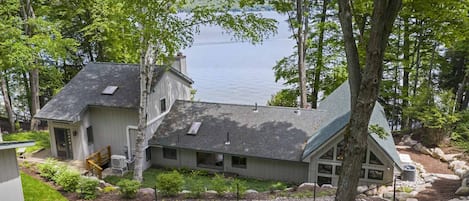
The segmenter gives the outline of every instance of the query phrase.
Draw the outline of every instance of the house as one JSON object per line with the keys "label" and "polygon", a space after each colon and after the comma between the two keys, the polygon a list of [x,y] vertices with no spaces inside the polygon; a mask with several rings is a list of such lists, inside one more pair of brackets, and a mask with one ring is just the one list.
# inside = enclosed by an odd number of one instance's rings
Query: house
{"label": "house", "polygon": [[3,195],[1,200],[6,201],[23,201],[24,199],[22,187],[21,180],[19,172],[15,149],[22,147],[33,146],[35,142],[31,141],[18,142],[16,141],[10,141],[6,142],[0,142],[0,178],[0,195]]}
{"label": "house", "polygon": [[[168,68],[161,66],[156,67],[149,102],[148,119],[145,142],[147,146],[145,168],[152,166],[199,169],[217,172],[227,172],[249,177],[297,182],[316,182],[320,184],[337,184],[344,152],[343,145],[343,134],[350,117],[350,95],[348,82],[344,83],[324,100],[320,104],[318,109],[312,110],[278,107],[212,103],[190,101],[190,86],[193,82],[187,75],[184,56],[178,55],[172,67]],[[47,120],[51,137],[51,149],[54,156],[66,159],[83,160],[91,154],[109,146],[113,155],[124,155],[131,161],[133,156],[138,117],[139,90],[138,73],[138,66],[134,65],[109,63],[93,63],[88,65],[73,78],[34,118]],[[401,170],[400,161],[392,137],[379,138],[375,133],[369,133],[367,153],[363,161],[361,184],[385,184],[392,181],[394,172]],[[390,134],[390,130],[382,107],[377,102],[372,115],[370,125],[377,124]]]}
{"label": "house", "polygon": [[[211,103],[177,100],[173,105],[149,143],[152,151],[152,164],[156,166],[199,169],[217,172],[227,172],[255,178],[281,180],[299,183],[304,182],[316,182],[320,184],[330,184],[337,185],[341,164],[344,154],[343,134],[350,117],[349,84],[345,82],[322,102],[317,110],[312,110],[278,107]],[[386,184],[392,181],[395,168],[400,169],[400,160],[391,135],[382,139],[375,134],[369,133],[367,153],[363,161],[360,184]],[[370,125],[377,124],[390,134],[390,130],[382,107],[377,102],[372,115]]]}
{"label": "house", "polygon": [[[137,129],[140,86],[139,79],[139,65],[108,63],[90,63],[85,67],[55,96],[39,111],[35,118],[47,121],[49,128],[52,155],[61,159],[84,160],[92,154],[110,146],[111,154],[126,156],[129,160],[133,160],[135,136]],[[175,100],[190,100],[190,87],[193,82],[187,75],[185,56],[178,54],[172,66],[158,66],[154,68],[151,92],[149,96],[148,121],[148,129],[147,133],[152,134],[161,121],[162,118],[168,111]],[[150,167],[150,161],[146,160],[145,167]],[[148,140],[153,135],[147,135]]]}

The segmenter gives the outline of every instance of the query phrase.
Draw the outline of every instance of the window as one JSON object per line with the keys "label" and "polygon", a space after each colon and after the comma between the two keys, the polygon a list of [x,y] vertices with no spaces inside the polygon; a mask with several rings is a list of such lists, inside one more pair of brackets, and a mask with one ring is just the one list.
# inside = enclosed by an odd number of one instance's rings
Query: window
{"label": "window", "polygon": [[379,170],[375,170],[369,169],[368,172],[368,179],[383,180],[383,178],[384,172]]}
{"label": "window", "polygon": [[334,148],[332,148],[329,150],[324,154],[319,158],[322,159],[333,160]]}
{"label": "window", "polygon": [[332,172],[333,166],[331,165],[322,164],[318,164],[318,173],[328,174],[332,174]]}
{"label": "window", "polygon": [[232,167],[239,168],[244,168],[244,169],[248,166],[246,165],[247,163],[247,159],[244,157],[232,156]]}
{"label": "window", "polygon": [[[340,175],[341,170],[341,166],[336,166],[335,169],[335,173],[336,175]],[[365,178],[365,169],[361,169],[360,174],[360,178]]]}
{"label": "window", "polygon": [[160,105],[161,113],[165,112],[167,108],[166,107],[166,100],[167,99],[163,98],[161,99],[160,100]]}
{"label": "window", "polygon": [[146,161],[150,161],[151,159],[151,149],[149,146],[148,149],[147,147],[145,151],[146,155]]}
{"label": "window", "polygon": [[88,145],[94,144],[94,139],[92,126],[90,126],[86,128],[87,135]]}
{"label": "window", "polygon": [[163,158],[167,159],[171,159],[176,160],[177,158],[177,150],[172,148],[163,148]]}
{"label": "window", "polygon": [[197,161],[197,166],[199,167],[217,169],[223,169],[223,160],[224,162],[223,154],[211,153],[198,152],[196,153]]}
{"label": "window", "polygon": [[369,164],[382,165],[383,165],[383,164],[374,153],[370,151],[370,155]]}
{"label": "window", "polygon": [[343,140],[337,144],[337,151],[336,160],[342,160],[344,159],[345,151],[345,141]]}
{"label": "window", "polygon": [[318,176],[317,179],[317,183],[320,187],[321,186],[325,184],[332,184],[332,179],[333,178],[329,177]]}

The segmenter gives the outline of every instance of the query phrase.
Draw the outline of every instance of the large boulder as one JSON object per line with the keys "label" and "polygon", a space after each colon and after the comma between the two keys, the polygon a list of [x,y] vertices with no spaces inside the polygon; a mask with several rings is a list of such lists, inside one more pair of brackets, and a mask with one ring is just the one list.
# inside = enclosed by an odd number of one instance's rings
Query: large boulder
{"label": "large boulder", "polygon": [[361,194],[368,190],[368,186],[364,185],[362,186],[357,186],[357,193]]}
{"label": "large boulder", "polygon": [[440,159],[444,159],[445,157],[445,153],[439,148],[432,148],[431,150],[430,148],[431,154],[431,155],[433,158]]}
{"label": "large boulder", "polygon": [[314,183],[304,183],[300,185],[297,189],[297,191],[313,191],[316,187],[316,189],[320,188],[318,184]]}
{"label": "large boulder", "polygon": [[465,165],[467,168],[466,163],[465,161],[464,161],[455,160],[455,161],[450,162],[449,166],[451,170],[462,169]]}
{"label": "large boulder", "polygon": [[405,145],[409,146],[413,146],[418,143],[416,140],[412,140],[411,135],[405,135],[401,138],[401,142]]}
{"label": "large boulder", "polygon": [[155,194],[155,190],[151,188],[141,188],[140,190],[139,188],[139,193],[143,195],[153,195]]}
{"label": "large boulder", "polygon": [[460,189],[459,187],[455,193],[455,195],[462,196],[468,196],[469,194],[469,187],[465,186],[461,186]]}
{"label": "large boulder", "polygon": [[420,143],[415,144],[412,148],[414,149],[414,150],[427,155],[432,155],[432,152],[426,147]]}

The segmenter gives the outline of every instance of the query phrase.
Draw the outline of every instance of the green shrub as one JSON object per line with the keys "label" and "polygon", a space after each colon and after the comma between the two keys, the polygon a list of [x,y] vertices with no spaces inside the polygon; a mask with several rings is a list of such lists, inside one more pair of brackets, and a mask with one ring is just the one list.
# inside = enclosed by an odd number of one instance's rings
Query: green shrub
{"label": "green shrub", "polygon": [[283,190],[287,188],[286,184],[285,184],[281,182],[277,182],[277,183],[272,184],[269,188],[271,192],[274,192],[276,190]]}
{"label": "green shrub", "polygon": [[116,190],[117,190],[117,188],[113,186],[107,186],[103,188],[102,191],[102,192],[107,193],[112,192]]}
{"label": "green shrub", "polygon": [[63,187],[64,190],[68,192],[72,192],[76,191],[78,184],[80,180],[80,173],[75,170],[69,169],[65,169],[64,171],[60,171],[54,178],[55,182],[60,186]]}
{"label": "green shrub", "polygon": [[227,189],[226,181],[223,175],[219,174],[214,174],[216,175],[212,178],[211,185],[212,189],[217,192],[218,195],[220,195],[224,193]]}
{"label": "green shrub", "polygon": [[120,191],[123,197],[126,198],[135,198],[139,188],[140,188],[141,185],[140,182],[139,182],[135,180],[124,179],[120,181],[116,185],[120,187]]}
{"label": "green shrub", "polygon": [[161,191],[163,195],[170,196],[174,196],[178,194],[181,191],[184,184],[184,180],[182,175],[178,172],[175,170],[169,173],[163,173],[157,176],[157,181],[156,185],[157,189]]}
{"label": "green shrub", "polygon": [[60,177],[63,172],[68,171],[69,171],[68,166],[67,166],[63,164],[57,164],[55,171],[55,175],[53,176],[51,180],[55,182],[56,183],[58,183],[58,181],[57,181],[59,177]]}
{"label": "green shrub", "polygon": [[81,177],[79,181],[77,192],[79,193],[81,198],[87,200],[91,200],[96,198],[97,196],[97,188],[99,184],[99,181],[95,179],[85,177]]}
{"label": "green shrub", "polygon": [[188,194],[188,198],[200,198],[202,194],[205,190],[205,188],[204,183],[197,177],[200,177],[201,172],[199,171],[193,171],[188,179],[186,180],[188,189],[191,192]]}
{"label": "green shrub", "polygon": [[37,166],[41,177],[45,178],[47,180],[51,180],[55,181],[54,177],[56,176],[57,172],[67,168],[63,165],[59,164],[57,160],[52,158],[47,158],[45,162],[45,163],[40,164]]}
{"label": "green shrub", "polygon": [[237,193],[242,197],[246,193],[247,187],[245,183],[245,182],[242,181],[238,179],[234,179],[234,180],[231,184],[231,192],[236,193]]}

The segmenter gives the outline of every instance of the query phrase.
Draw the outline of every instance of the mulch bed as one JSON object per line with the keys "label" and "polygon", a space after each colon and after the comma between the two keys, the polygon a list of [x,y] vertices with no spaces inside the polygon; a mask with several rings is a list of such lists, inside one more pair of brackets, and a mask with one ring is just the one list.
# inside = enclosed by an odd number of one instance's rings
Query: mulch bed
{"label": "mulch bed", "polygon": [[[420,201],[438,201],[448,200],[459,197],[454,194],[461,184],[461,180],[451,180],[440,178],[432,184],[432,187],[420,192],[416,198]],[[422,154],[412,149],[398,149],[399,152],[403,154],[409,154],[412,160],[423,165],[425,169],[428,173],[453,174],[453,173],[448,167],[448,163],[443,162],[428,155]]]}

